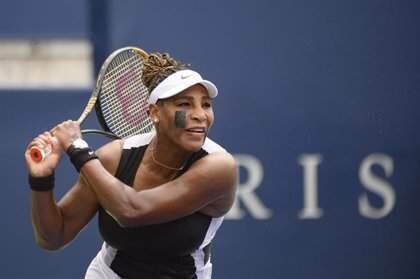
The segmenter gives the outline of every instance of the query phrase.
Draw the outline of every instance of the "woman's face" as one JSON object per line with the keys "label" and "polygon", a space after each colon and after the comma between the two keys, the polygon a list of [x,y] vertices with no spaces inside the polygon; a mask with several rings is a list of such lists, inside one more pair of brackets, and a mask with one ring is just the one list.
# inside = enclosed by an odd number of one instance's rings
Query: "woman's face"
{"label": "woman's face", "polygon": [[212,100],[209,96],[207,90],[201,85],[195,85],[168,99],[161,100],[157,107],[156,116],[151,115],[158,118],[159,123],[157,126],[159,136],[164,136],[187,151],[196,151],[201,148],[212,124],[214,120],[214,115],[212,105]]}

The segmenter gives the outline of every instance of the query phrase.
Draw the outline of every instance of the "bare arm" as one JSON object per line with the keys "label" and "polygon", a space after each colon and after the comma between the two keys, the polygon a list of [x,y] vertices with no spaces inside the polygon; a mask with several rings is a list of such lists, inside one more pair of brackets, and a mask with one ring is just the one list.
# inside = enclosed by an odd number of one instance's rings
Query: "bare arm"
{"label": "bare arm", "polygon": [[[32,205],[32,220],[33,228],[37,244],[41,247],[48,250],[55,250],[64,246],[70,242],[92,218],[97,211],[98,207],[98,202],[94,193],[81,176],[71,189],[70,189],[57,204],[52,191],[42,192],[32,191],[31,197]],[[32,176],[46,176],[52,173],[60,160],[61,146],[55,142],[49,133],[45,133],[39,136],[29,145],[25,155],[29,171]],[[52,145],[53,149],[51,154],[43,161],[39,163],[35,163],[30,159],[29,152],[30,147],[34,145],[44,145],[48,143]],[[117,158],[102,157],[98,152],[98,155],[103,163],[111,172],[115,171],[116,167]],[[120,144],[119,142],[114,142],[103,148],[118,152]]]}
{"label": "bare arm", "polygon": [[37,244],[41,247],[48,250],[56,250],[63,247],[70,242],[91,219],[97,211],[98,205],[95,195],[85,183],[83,180],[79,179],[76,183],[65,195],[58,203],[54,201],[53,191],[43,192],[32,191],[32,223]]}
{"label": "bare arm", "polygon": [[[219,211],[228,209],[231,204],[226,205],[228,200],[233,202],[237,176],[236,166],[233,157],[227,153],[213,153],[195,162],[188,171],[176,179],[150,189],[138,191],[126,185],[112,175],[100,160],[91,160],[85,163],[81,169],[81,173],[95,194],[99,202],[113,217],[122,226],[135,226],[167,222],[187,215],[209,206],[224,204],[223,209],[220,205]],[[80,137],[80,128],[77,122],[71,121],[66,121],[56,127],[54,134],[64,148],[68,148],[76,137]],[[102,149],[97,153],[109,156],[113,156],[112,148],[106,150]]]}
{"label": "bare arm", "polygon": [[106,171],[98,160],[92,160],[85,164],[82,169],[82,173],[87,179],[93,190],[98,198],[99,202],[121,225],[127,227],[151,224],[165,222],[182,217],[197,211],[204,207],[228,196],[233,196],[235,192],[236,178],[236,166],[233,158],[230,154],[224,153],[218,153],[206,156],[198,161],[185,173],[177,179],[154,188],[137,192],[132,188],[125,185]]}

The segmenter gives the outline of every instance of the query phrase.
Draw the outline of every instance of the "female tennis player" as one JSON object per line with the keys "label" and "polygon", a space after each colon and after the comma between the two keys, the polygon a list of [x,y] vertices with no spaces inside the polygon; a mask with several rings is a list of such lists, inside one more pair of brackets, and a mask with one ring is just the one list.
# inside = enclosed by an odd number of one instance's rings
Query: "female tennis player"
{"label": "female tennis player", "polygon": [[[98,213],[99,228],[104,241],[101,249],[89,266],[85,278],[189,278],[210,279],[212,270],[210,247],[213,239],[225,215],[232,206],[236,192],[237,172],[233,157],[222,147],[207,137],[214,120],[212,104],[218,93],[216,86],[166,54],[153,53],[146,62],[143,79],[149,90],[149,114],[155,126],[154,132],[113,141],[94,152],[81,137],[79,124],[74,121],[66,121],[35,138],[28,146],[25,155],[29,173],[29,181],[32,191],[32,219],[37,244],[44,249],[55,250],[63,247],[75,238],[84,226]],[[62,151],[66,151],[71,161],[80,174],[77,181],[57,204],[54,199],[53,193],[55,169],[59,163]],[[30,148],[35,145],[41,147],[52,146],[51,154],[41,162],[31,161]]]}

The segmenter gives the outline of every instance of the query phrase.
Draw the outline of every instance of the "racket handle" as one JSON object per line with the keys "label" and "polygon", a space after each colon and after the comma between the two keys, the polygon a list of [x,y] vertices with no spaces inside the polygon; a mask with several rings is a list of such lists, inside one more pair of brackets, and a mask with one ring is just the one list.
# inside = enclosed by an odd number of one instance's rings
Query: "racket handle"
{"label": "racket handle", "polygon": [[51,152],[52,148],[51,145],[46,145],[48,146],[44,149],[41,148],[37,146],[33,146],[30,150],[30,156],[32,160],[36,162],[40,162],[44,160]]}

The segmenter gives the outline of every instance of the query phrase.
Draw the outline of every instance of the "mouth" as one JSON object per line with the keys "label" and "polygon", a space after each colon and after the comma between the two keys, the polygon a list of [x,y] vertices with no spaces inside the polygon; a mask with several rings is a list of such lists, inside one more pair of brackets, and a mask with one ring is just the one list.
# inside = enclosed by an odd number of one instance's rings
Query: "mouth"
{"label": "mouth", "polygon": [[184,130],[187,131],[187,132],[199,135],[203,134],[203,136],[206,132],[206,128],[204,127],[191,127]]}

